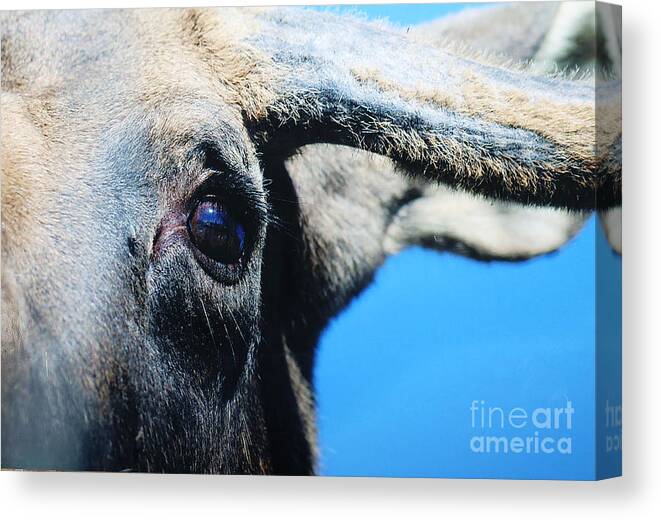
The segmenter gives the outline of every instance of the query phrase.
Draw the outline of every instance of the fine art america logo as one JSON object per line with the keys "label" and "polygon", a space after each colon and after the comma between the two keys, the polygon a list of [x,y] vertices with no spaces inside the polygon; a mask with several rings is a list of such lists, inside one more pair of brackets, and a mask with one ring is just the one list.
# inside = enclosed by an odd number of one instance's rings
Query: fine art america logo
{"label": "fine art america logo", "polygon": [[572,451],[572,419],[575,411],[569,399],[563,407],[543,407],[535,408],[491,406],[483,400],[472,400],[470,407],[472,435],[470,439],[470,450],[475,453],[494,454],[557,454],[570,455]]}
{"label": "fine art america logo", "polygon": [[622,448],[622,408],[621,404],[612,404],[607,399],[605,407],[605,418],[606,436],[605,441],[606,452],[619,452]]}

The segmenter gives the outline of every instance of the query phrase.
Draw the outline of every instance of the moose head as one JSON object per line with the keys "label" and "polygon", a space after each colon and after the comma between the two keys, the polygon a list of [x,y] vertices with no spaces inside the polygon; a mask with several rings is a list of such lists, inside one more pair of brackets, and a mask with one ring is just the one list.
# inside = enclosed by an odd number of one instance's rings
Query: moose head
{"label": "moose head", "polygon": [[[443,247],[476,257],[522,258],[557,248],[577,230],[584,216],[566,212],[605,209],[618,205],[621,179],[618,83],[573,80],[488,64],[415,39],[390,28],[332,14],[289,9],[224,9],[25,12],[2,15],[2,458],[6,467],[186,472],[310,474],[314,469],[314,406],[310,383],[316,342],[328,321],[367,285],[386,256],[411,244],[425,244],[440,228]],[[446,217],[457,200],[469,199],[468,208],[495,207],[477,196],[518,205],[492,214],[506,238],[475,236],[474,229]],[[511,238],[521,215],[542,225],[521,240]],[[603,130],[596,140],[595,98],[600,102]],[[350,160],[349,147],[371,152]]]}

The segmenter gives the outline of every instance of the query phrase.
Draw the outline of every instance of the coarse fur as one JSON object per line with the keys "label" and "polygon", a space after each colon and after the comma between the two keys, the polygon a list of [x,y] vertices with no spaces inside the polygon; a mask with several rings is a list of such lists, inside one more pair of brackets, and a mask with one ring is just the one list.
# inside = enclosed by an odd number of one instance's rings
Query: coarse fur
{"label": "coarse fur", "polygon": [[[584,145],[594,134],[594,119],[582,113],[596,92],[593,85],[482,64],[413,40],[392,29],[334,15],[293,10],[177,9],[173,10],[61,11],[2,14],[2,465],[9,468],[119,470],[168,472],[312,474],[315,463],[314,405],[311,382],[315,346],[326,323],[368,284],[387,255],[415,243],[481,258],[520,259],[556,249],[577,230],[585,216],[566,212],[618,205],[620,171],[617,132],[609,133],[602,149],[608,161]],[[214,265],[190,242],[185,222],[196,200],[210,191],[221,195],[246,226],[248,240],[240,267]],[[463,219],[446,218],[441,228],[424,224],[439,215],[424,205],[433,181],[480,196],[464,200],[467,214],[481,214],[488,207],[504,238],[491,241]],[[310,155],[304,145],[327,142],[348,145],[385,155],[398,163],[364,153],[365,168],[328,162],[328,152]],[[535,218],[544,237],[531,245],[516,216]],[[561,208],[502,210],[493,199]],[[438,190],[432,196],[448,205],[470,195]],[[609,109],[617,84],[603,84],[604,106]],[[532,123],[507,112],[523,105]],[[539,116],[564,123],[541,129]],[[376,57],[364,51],[367,44],[384,52]]]}
{"label": "coarse fur", "polygon": [[[480,62],[511,67],[523,71],[537,70],[561,76],[576,76],[599,81],[618,75],[621,68],[621,35],[617,32],[622,23],[618,23],[619,10],[603,4],[596,10],[593,4],[583,2],[541,3],[507,4],[488,8],[468,9],[433,22],[407,28],[407,33],[419,41],[455,51],[461,55]],[[391,251],[397,251],[413,243],[441,250],[449,250],[483,260],[524,258],[554,250],[568,240],[581,226],[587,215],[579,213],[528,207],[519,204],[499,202],[418,181],[403,182],[400,191],[392,194],[393,200],[415,187],[419,195],[400,209],[388,233]],[[364,177],[368,170],[396,176],[400,168],[389,159],[347,148],[320,145],[307,147],[300,152],[301,158],[288,164],[297,185],[304,182],[305,177],[296,175],[298,168],[327,170],[325,175],[340,177]],[[615,208],[600,213],[601,221],[613,249],[621,254],[621,209]],[[596,137],[604,141],[608,130],[604,114],[597,108],[598,129],[604,132]],[[619,128],[620,114],[616,111],[610,114],[613,128]],[[521,117],[516,113],[504,113],[504,117]],[[436,95],[433,91],[429,96],[433,102]],[[448,103],[442,97],[436,103]]]}

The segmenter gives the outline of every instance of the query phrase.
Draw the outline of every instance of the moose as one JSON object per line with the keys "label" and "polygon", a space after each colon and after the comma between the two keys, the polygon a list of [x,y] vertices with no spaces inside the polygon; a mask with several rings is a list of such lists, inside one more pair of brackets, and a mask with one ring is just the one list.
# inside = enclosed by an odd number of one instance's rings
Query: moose
{"label": "moose", "polygon": [[[592,210],[609,217],[621,203],[621,140],[619,84],[615,74],[570,77],[543,69],[542,63],[581,64],[568,36],[560,51],[547,36],[586,30],[573,19],[583,14],[550,5],[533,17],[521,6],[476,11],[406,33],[383,23],[305,9],[167,9],[4,12],[0,17],[2,56],[1,138],[2,196],[2,464],[4,468],[238,474],[314,474],[316,453],[312,374],[317,341],[326,324],[368,285],[387,256],[414,244],[483,259],[520,260],[555,250],[574,235]],[[522,20],[508,38],[495,34],[494,19],[506,19],[504,8]],[[600,38],[605,50],[593,50],[612,72],[617,61],[612,38]],[[523,63],[543,51],[544,57],[528,65],[508,65],[499,53]],[[486,29],[473,36],[464,29],[480,25]]]}

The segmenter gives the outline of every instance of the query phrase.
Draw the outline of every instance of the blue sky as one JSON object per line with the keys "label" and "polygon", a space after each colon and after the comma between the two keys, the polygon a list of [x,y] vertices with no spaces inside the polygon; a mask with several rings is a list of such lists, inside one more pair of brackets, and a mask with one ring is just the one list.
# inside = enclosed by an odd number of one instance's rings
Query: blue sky
{"label": "blue sky", "polygon": [[[322,475],[527,478],[594,478],[594,397],[595,236],[599,229],[593,218],[577,238],[559,253],[522,263],[485,263],[416,248],[389,259],[372,284],[325,332],[320,345],[315,373]],[[469,445],[476,433],[534,436],[535,427],[482,431],[472,426],[470,406],[474,400],[505,411],[520,407],[529,412],[540,407],[563,408],[569,400],[576,411],[569,431],[562,428],[552,432],[556,437],[571,436],[572,454],[474,454]],[[398,25],[418,23],[464,8],[466,4],[344,7],[340,10],[360,11],[373,18],[386,17]]]}

